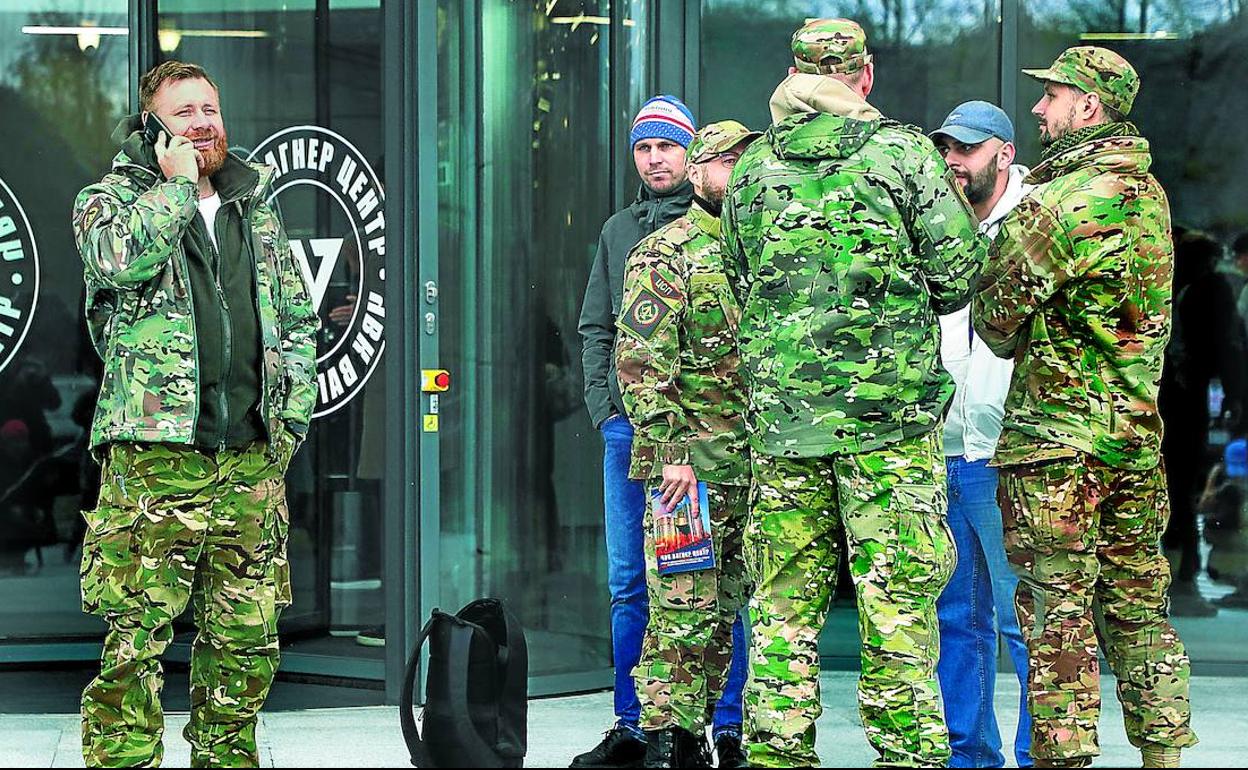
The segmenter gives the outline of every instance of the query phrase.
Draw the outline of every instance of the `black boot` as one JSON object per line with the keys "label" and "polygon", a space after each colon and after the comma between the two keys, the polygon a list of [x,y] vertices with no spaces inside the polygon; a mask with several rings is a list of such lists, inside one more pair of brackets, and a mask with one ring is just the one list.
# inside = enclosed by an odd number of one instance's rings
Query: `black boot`
{"label": "black boot", "polygon": [[705,738],[682,728],[676,727],[666,729],[645,731],[647,741],[644,766],[648,768],[711,768],[710,755]]}
{"label": "black boot", "polygon": [[748,767],[748,760],[740,737],[732,733],[726,733],[715,739],[715,751],[718,768],[743,768]]}
{"label": "black boot", "polygon": [[627,728],[617,725],[606,733],[603,740],[591,750],[575,757],[569,767],[574,768],[624,768],[641,767],[646,754],[646,743],[637,737],[635,733]]}

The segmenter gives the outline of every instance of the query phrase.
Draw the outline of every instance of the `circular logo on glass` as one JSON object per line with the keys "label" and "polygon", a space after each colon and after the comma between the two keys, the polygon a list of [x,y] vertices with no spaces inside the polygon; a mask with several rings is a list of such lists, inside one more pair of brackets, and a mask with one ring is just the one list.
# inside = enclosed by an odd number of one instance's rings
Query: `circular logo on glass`
{"label": "circular logo on glass", "polygon": [[39,289],[39,270],[37,249],[30,224],[17,198],[9,186],[0,177],[0,372],[10,363],[24,341],[34,315]]}
{"label": "circular logo on glass", "polygon": [[334,413],[358,395],[380,361],[384,347],[385,240],[384,193],[373,167],[358,149],[339,134],[318,126],[295,126],[278,132],[265,139],[248,157],[271,166],[276,172],[269,198],[281,212],[293,255],[300,268],[322,323],[317,360],[318,398],[314,418]]}

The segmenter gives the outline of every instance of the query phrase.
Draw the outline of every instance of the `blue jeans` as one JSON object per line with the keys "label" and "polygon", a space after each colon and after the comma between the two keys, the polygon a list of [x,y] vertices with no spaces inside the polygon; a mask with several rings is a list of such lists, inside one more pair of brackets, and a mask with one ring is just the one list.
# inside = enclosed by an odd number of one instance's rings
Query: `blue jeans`
{"label": "blue jeans", "polygon": [[1028,659],[1026,647],[1020,633],[1013,599],[1018,580],[1007,562],[1003,541],[1003,523],[996,499],[997,471],[984,461],[969,462],[960,456],[946,458],[949,492],[948,521],[959,554],[955,571],[937,604],[941,649],[937,672],[941,686],[952,752],[950,767],[1003,767],[1002,742],[993,708],[997,655],[997,633],[1003,636],[1021,686],[1018,727],[1013,748],[1019,767],[1030,766],[1031,722],[1026,705]]}
{"label": "blue jeans", "polygon": [[[615,673],[614,704],[617,724],[639,730],[640,710],[632,673],[640,659],[643,639],[649,615],[645,573],[644,534],[645,489],[643,483],[628,478],[634,429],[624,417],[615,414],[600,426],[604,441],[604,480],[605,536],[608,559],[608,584],[611,597],[611,619]],[[742,720],[742,695],[748,671],[748,651],[743,623],[740,614],[733,628],[733,656],[724,691],[715,707],[712,731],[717,736],[724,732],[740,733]]]}

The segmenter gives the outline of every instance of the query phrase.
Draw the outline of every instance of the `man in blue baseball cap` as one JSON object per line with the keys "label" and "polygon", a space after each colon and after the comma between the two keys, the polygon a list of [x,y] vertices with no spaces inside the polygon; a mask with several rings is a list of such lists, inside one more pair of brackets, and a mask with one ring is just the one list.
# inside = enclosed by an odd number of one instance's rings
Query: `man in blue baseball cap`
{"label": "man in blue baseball cap", "polygon": [[[1027,651],[1019,629],[1013,598],[1017,582],[1005,555],[1001,514],[996,502],[997,471],[987,464],[994,454],[1012,372],[1012,361],[999,358],[972,332],[969,307],[942,317],[941,361],[956,381],[956,391],[943,430],[948,483],[948,520],[959,555],[955,571],[937,604],[941,647],[937,673],[941,684],[952,751],[950,767],[1003,767],[1002,743],[993,709],[998,633],[1004,639],[1022,689],[1014,750],[1019,767],[1030,766],[1030,718],[1026,707]],[[1023,181],[1029,170],[1016,164],[1013,123],[1001,109],[984,101],[970,101],[955,107],[938,130],[930,134],[972,206],[986,238],[993,238],[1008,213],[1020,202],[1029,188]]]}

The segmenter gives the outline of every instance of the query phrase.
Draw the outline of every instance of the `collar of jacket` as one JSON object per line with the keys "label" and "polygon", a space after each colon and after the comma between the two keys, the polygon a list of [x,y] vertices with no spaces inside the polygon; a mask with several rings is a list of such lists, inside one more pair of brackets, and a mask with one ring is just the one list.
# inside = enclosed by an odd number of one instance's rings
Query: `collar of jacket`
{"label": "collar of jacket", "polygon": [[881,113],[854,90],[835,77],[806,73],[794,73],[781,82],[772,95],[769,105],[774,124],[794,114],[818,112],[866,122],[882,119]]}
{"label": "collar of jacket", "polygon": [[671,202],[685,207],[692,201],[693,189],[691,182],[686,178],[677,186],[665,192],[656,192],[643,182],[639,187],[638,195],[630,206],[638,210],[658,204]]}
{"label": "collar of jacket", "polygon": [[[245,161],[234,153],[229,152],[221,169],[210,178],[224,205],[245,200],[249,203],[264,200],[274,176],[274,169],[266,165]],[[141,169],[158,181],[164,177],[155,156],[155,149],[142,137],[140,116],[136,114],[122,118],[111,138],[122,147],[113,160],[113,169],[125,167]]]}
{"label": "collar of jacket", "polygon": [[1125,130],[1109,132],[1092,137],[1046,159],[1031,172],[1026,181],[1035,184],[1041,184],[1070,173],[1090,167],[1102,173],[1114,173],[1130,175],[1141,175],[1147,173],[1151,166],[1151,154],[1149,142],[1137,133],[1130,124],[1106,124],[1122,126]]}
{"label": "collar of jacket", "polygon": [[699,229],[716,239],[720,238],[721,230],[721,218],[706,210],[695,196],[690,206],[688,213],[689,220]]}

